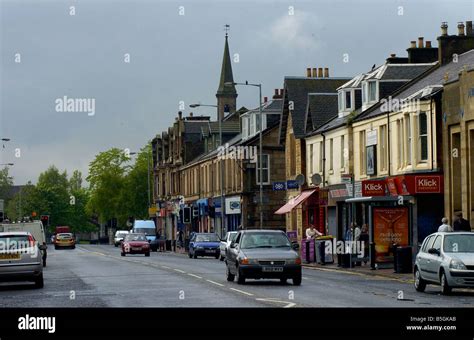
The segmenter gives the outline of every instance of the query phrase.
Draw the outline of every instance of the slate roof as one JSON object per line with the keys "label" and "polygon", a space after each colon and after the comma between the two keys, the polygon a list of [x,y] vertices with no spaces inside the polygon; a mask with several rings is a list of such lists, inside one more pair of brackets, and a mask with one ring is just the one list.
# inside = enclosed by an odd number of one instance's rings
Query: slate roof
{"label": "slate roof", "polygon": [[184,133],[187,134],[201,134],[202,128],[203,127],[208,125],[209,121],[186,121],[185,119],[184,124]]}
{"label": "slate roof", "polygon": [[337,93],[325,93],[327,94],[310,93],[308,96],[308,102],[307,106],[305,131],[308,133],[318,128],[326,122],[331,119],[337,116],[338,112],[338,97]]}
{"label": "slate roof", "polygon": [[[222,133],[225,134],[236,134],[240,133],[240,122],[236,121],[223,121],[222,124]],[[219,123],[218,121],[214,121],[212,122],[208,122],[203,126],[201,128],[202,134],[203,136],[207,136],[212,133],[219,133]]]}
{"label": "slate roof", "polygon": [[[391,95],[392,99],[404,100],[409,97],[421,93],[422,97],[422,90],[426,89],[426,93],[430,93],[434,91],[428,87],[434,87],[436,91],[437,86],[442,85],[457,78],[460,71],[466,65],[470,66],[474,64],[474,50],[469,51],[459,55],[457,63],[451,62],[444,65],[437,65],[431,68],[401,87],[401,88]],[[380,102],[365,111],[353,121],[359,121],[380,115],[387,112],[381,110],[382,103]],[[449,79],[443,79],[447,73]]]}
{"label": "slate roof", "polygon": [[420,74],[426,71],[435,65],[435,63],[426,63],[421,64],[385,64],[383,68],[384,68],[383,72],[378,79],[385,80],[393,80],[412,79],[416,77]]}
{"label": "slate roof", "polygon": [[307,102],[309,93],[333,93],[337,92],[337,88],[352,79],[350,78],[337,78],[333,77],[323,78],[293,77],[285,77],[284,82],[284,104],[282,107],[282,113],[280,123],[280,140],[283,144],[286,135],[286,131],[289,112],[288,108],[288,104],[291,100],[294,104],[292,114],[293,130],[296,138],[303,138],[305,135],[305,129]]}

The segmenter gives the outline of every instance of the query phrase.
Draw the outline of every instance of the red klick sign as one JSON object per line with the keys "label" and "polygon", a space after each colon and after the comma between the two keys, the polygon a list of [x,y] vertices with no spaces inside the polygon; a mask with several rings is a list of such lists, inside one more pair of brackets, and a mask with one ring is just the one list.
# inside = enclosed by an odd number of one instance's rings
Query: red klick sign
{"label": "red klick sign", "polygon": [[385,189],[386,185],[384,180],[371,180],[367,181],[362,181],[362,195],[365,196],[385,196]]}

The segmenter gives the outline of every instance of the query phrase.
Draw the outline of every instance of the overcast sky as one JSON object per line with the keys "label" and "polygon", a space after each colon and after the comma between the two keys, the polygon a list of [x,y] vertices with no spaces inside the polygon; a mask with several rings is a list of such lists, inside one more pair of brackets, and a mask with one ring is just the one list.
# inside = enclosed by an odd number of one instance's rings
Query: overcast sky
{"label": "overcast sky", "polygon": [[[271,96],[274,88],[281,88],[284,76],[303,76],[307,67],[329,67],[331,76],[353,76],[383,62],[390,53],[404,56],[410,41],[423,36],[435,45],[442,21],[448,21],[450,34],[457,33],[456,22],[474,19],[473,1],[427,1],[378,0],[370,1],[174,1],[34,0],[30,1],[0,0],[1,20],[0,137],[11,139],[0,152],[0,163],[15,162],[11,170],[16,185],[31,180],[35,183],[39,174],[53,164],[69,173],[78,168],[86,176],[89,163],[98,152],[114,147],[137,150],[174,120],[181,100],[186,104],[185,115],[189,112],[188,105],[194,102],[215,104],[224,44],[224,24],[230,24],[229,41],[231,55],[238,54],[238,61],[232,64],[235,81],[262,82],[265,96]],[[65,97],[95,99],[95,111],[92,116],[85,112],[57,112],[55,100]],[[237,106],[256,107],[258,100],[256,89],[238,87]],[[194,114],[216,114],[202,108],[194,109]],[[349,55],[349,62],[344,63],[344,53]],[[130,63],[125,62],[126,54],[130,54]]]}

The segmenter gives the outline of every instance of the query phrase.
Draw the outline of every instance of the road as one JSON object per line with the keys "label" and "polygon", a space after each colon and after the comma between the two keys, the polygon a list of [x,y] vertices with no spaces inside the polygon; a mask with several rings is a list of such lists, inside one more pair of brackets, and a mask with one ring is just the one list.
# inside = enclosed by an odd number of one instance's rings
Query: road
{"label": "road", "polygon": [[[425,293],[416,292],[411,283],[401,280],[343,272],[327,269],[303,269],[303,281],[301,286],[293,286],[289,280],[287,284],[269,280],[250,280],[244,285],[226,281],[224,263],[212,258],[189,259],[186,255],[170,253],[152,253],[150,257],[139,255],[121,257],[118,248],[106,245],[78,245],[75,250],[49,250],[48,265],[44,270],[45,284],[44,289],[34,289],[30,283],[0,283],[0,307],[284,307],[288,308],[305,307],[457,307],[474,306],[474,291],[456,291],[450,296],[439,295],[439,287],[429,285]],[[398,299],[400,290],[403,292],[403,300]]]}

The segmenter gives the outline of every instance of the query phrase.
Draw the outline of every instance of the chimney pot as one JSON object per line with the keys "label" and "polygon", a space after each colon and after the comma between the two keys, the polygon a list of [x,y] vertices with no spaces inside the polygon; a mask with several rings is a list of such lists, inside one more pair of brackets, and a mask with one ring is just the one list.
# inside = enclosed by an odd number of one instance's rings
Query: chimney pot
{"label": "chimney pot", "polygon": [[466,35],[468,36],[472,36],[473,34],[473,30],[472,21],[466,21]]}
{"label": "chimney pot", "polygon": [[397,54],[394,53],[390,54],[391,59],[392,58],[395,58],[397,56],[395,55]]}
{"label": "chimney pot", "polygon": [[179,111],[178,114],[179,121],[180,120],[182,119],[182,111]]}
{"label": "chimney pot", "polygon": [[427,48],[432,48],[431,41],[426,41],[425,46]]}
{"label": "chimney pot", "polygon": [[329,78],[329,68],[324,68],[324,76],[325,78]]}
{"label": "chimney pot", "polygon": [[410,44],[410,48],[416,48],[416,41],[411,41]]}
{"label": "chimney pot", "polygon": [[266,96],[264,96],[264,103],[267,103],[268,101],[268,97]]}
{"label": "chimney pot", "polygon": [[317,69],[316,68],[312,68],[312,77],[317,77]]}
{"label": "chimney pot", "polygon": [[418,48],[422,48],[424,47],[423,43],[424,37],[419,37],[418,40]]}
{"label": "chimney pot", "polygon": [[284,89],[280,89],[280,97],[284,97],[283,96]]}
{"label": "chimney pot", "polygon": [[447,22],[442,22],[441,27],[441,35],[443,36],[447,36],[448,34],[448,26]]}
{"label": "chimney pot", "polygon": [[193,117],[193,112],[190,112],[189,115],[189,117]]}
{"label": "chimney pot", "polygon": [[463,22],[459,22],[457,26],[458,28],[458,36],[464,36],[465,34],[464,29],[465,27]]}
{"label": "chimney pot", "polygon": [[311,68],[307,68],[306,71],[306,73],[307,77],[311,77]]}
{"label": "chimney pot", "polygon": [[275,89],[274,92],[274,96],[278,96],[279,92],[279,89]]}
{"label": "chimney pot", "polygon": [[318,68],[318,77],[322,78],[323,76],[323,68]]}

